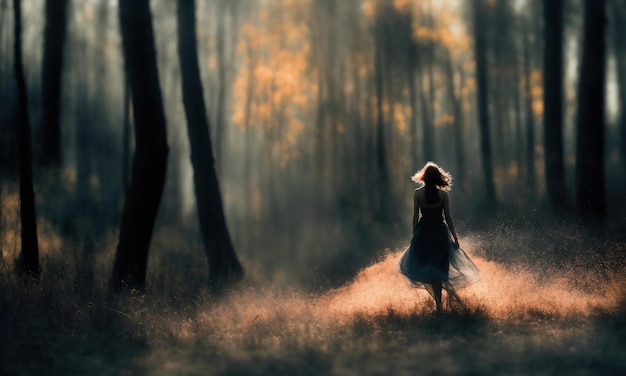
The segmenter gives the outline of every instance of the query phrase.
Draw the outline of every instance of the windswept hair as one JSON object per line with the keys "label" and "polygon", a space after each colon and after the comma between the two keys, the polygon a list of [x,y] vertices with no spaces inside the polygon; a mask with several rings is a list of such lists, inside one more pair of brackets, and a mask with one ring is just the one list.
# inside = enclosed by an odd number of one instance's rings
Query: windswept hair
{"label": "windswept hair", "polygon": [[415,173],[411,178],[411,180],[417,183],[423,182],[425,186],[432,186],[443,190],[450,191],[452,184],[452,178],[451,174],[447,172],[437,165],[436,163],[429,161],[425,165],[422,169]]}
{"label": "windswept hair", "polygon": [[425,196],[425,201],[428,203],[436,203],[439,199],[437,193],[437,188],[448,192],[451,188],[452,184],[452,178],[451,174],[443,170],[443,169],[433,162],[429,161],[422,169],[414,174],[411,178],[411,180],[417,183],[423,183],[426,189]]}

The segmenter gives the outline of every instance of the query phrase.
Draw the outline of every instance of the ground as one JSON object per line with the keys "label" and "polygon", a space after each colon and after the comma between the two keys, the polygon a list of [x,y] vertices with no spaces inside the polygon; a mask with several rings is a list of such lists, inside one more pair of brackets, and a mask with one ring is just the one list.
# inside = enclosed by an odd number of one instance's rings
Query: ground
{"label": "ground", "polygon": [[[218,301],[202,290],[190,297],[171,286],[168,291],[151,289],[144,295],[127,296],[115,301],[105,297],[105,276],[95,276],[94,290],[87,294],[79,288],[64,264],[49,264],[40,285],[27,287],[5,274],[0,302],[2,343],[4,350],[0,352],[0,374],[178,375],[286,375],[523,374],[552,374],[603,375],[626,374],[626,304],[624,279],[617,274],[598,281],[598,271],[580,272],[581,268],[541,268],[531,260],[506,262],[488,249],[495,244],[477,236],[462,238],[461,243],[481,270],[481,281],[460,291],[464,303],[449,307],[446,313],[437,315],[430,297],[425,291],[411,288],[397,272],[396,266],[401,250],[383,252],[372,265],[360,271],[352,281],[339,288],[311,293],[248,281]],[[167,282],[158,285],[162,290]]]}

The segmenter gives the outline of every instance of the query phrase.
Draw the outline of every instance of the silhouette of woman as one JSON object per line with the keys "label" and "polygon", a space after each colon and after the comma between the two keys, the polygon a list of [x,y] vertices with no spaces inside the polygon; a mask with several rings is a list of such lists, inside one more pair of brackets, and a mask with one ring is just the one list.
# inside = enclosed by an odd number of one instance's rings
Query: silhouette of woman
{"label": "silhouette of woman", "polygon": [[448,298],[458,298],[454,289],[462,288],[479,280],[478,269],[465,253],[459,246],[458,239],[450,213],[448,192],[451,187],[452,176],[433,162],[429,162],[410,179],[423,185],[414,191],[413,235],[410,245],[404,252],[399,262],[399,270],[409,281],[415,287],[426,288],[435,301],[437,312],[441,313],[443,309],[442,298],[442,289],[446,290]]}

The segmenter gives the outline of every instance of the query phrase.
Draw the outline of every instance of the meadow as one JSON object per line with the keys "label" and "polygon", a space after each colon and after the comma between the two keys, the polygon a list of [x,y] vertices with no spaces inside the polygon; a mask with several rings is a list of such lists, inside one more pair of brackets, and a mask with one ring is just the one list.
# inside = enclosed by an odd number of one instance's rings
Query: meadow
{"label": "meadow", "polygon": [[[278,285],[255,272],[250,260],[246,261],[247,279],[223,297],[212,297],[204,288],[206,277],[201,252],[181,255],[172,249],[172,231],[156,231],[154,251],[150,259],[148,292],[116,298],[108,298],[106,285],[115,246],[115,237],[98,246],[106,249],[95,258],[90,290],[86,288],[76,261],[51,252],[42,257],[42,280],[38,286],[25,286],[13,276],[8,249],[11,245],[10,237],[4,237],[0,290],[0,375],[48,374],[53,375],[283,375],[534,374],[613,375],[626,373],[626,279],[623,274],[624,243],[617,240],[593,241],[585,233],[553,228],[541,231],[497,226],[486,232],[474,231],[461,237],[461,244],[481,270],[481,281],[459,292],[463,301],[448,305],[446,313],[437,315],[426,291],[411,288],[395,268],[402,249],[380,251],[376,260],[341,287],[315,290]],[[601,249],[582,249],[588,244],[597,244]]]}

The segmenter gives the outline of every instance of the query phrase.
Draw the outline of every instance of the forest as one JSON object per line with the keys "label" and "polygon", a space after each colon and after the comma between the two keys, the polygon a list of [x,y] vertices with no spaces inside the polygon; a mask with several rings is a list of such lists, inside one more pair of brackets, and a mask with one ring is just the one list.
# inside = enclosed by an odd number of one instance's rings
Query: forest
{"label": "forest", "polygon": [[[617,0],[0,0],[0,374],[214,374],[225,375],[428,374],[626,374],[626,68],[626,2]],[[453,175],[450,205],[461,246],[478,266],[481,281],[459,291],[460,301],[448,303],[445,314],[435,314],[427,291],[411,288],[396,267],[411,238],[414,184],[410,177],[431,160]]]}

